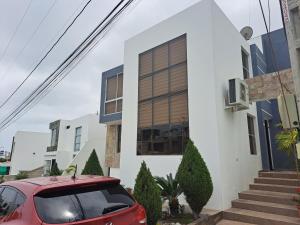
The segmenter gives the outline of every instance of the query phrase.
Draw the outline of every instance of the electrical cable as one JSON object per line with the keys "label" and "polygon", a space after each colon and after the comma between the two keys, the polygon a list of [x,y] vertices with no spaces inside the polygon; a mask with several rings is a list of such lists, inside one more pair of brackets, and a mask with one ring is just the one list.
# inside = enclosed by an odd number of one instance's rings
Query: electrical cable
{"label": "electrical cable", "polygon": [[84,6],[65,30],[51,47],[42,58],[36,65],[32,70],[26,77],[18,86],[8,97],[0,106],[0,110],[15,94],[24,84],[31,76],[42,63],[45,59],[51,52],[56,46],[63,37],[75,22],[84,11],[88,5],[89,5],[92,0],[89,0]]}
{"label": "electrical cable", "polygon": [[20,20],[15,29],[4,50],[0,57],[0,63],[6,54],[11,44],[14,39],[14,38],[22,24],[29,10],[32,3],[32,0],[30,0],[30,2],[27,6]]}
{"label": "electrical cable", "polygon": [[[2,130],[17,116],[29,105],[38,97],[45,93],[44,91],[48,89],[50,85],[53,85],[53,81],[57,80],[59,78],[60,74],[64,72],[66,68],[68,68],[74,60],[78,58],[87,48],[89,45],[93,44],[86,54],[98,43],[93,43],[98,36],[119,16],[134,0],[130,0],[124,5],[122,7],[110,20],[102,29],[101,27],[105,22],[113,13],[125,0],[122,0],[105,18],[90,34],[70,55],[64,62],[60,64],[58,68],[28,96],[14,111],[1,122],[0,130]],[[72,56],[76,53],[77,54],[72,60]],[[66,64],[64,68],[60,68],[65,64]],[[59,82],[66,76],[69,72],[68,72]],[[99,26],[101,28],[98,32]],[[97,31],[96,35],[93,34]],[[82,49],[82,47],[85,43],[85,45]],[[49,81],[47,80],[52,79]],[[78,60],[81,61],[81,59]]]}

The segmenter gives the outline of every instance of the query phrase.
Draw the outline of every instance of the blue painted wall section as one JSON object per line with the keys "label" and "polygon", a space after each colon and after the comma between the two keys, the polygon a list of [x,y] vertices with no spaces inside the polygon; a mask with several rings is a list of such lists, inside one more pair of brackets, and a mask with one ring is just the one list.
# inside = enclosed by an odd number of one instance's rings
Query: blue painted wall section
{"label": "blue painted wall section", "polygon": [[122,120],[122,112],[107,115],[106,116],[104,111],[105,105],[106,87],[106,80],[109,78],[116,76],[120,73],[123,73],[123,65],[121,65],[119,66],[109,70],[102,73],[101,91],[100,110],[100,123],[108,123]]}
{"label": "blue painted wall section", "polygon": [[[287,156],[287,154],[283,152],[278,149],[275,137],[277,133],[282,130],[277,126],[280,122],[280,116],[279,116],[277,100],[271,100],[269,101],[265,101],[257,102],[257,117],[258,123],[261,149],[262,165],[264,170],[268,170],[271,168],[269,160],[266,132],[265,133],[264,121],[268,120],[270,129],[271,149],[273,161],[273,165],[275,170],[285,170],[294,169],[294,161],[292,157]],[[270,35],[275,53],[275,57],[277,62],[277,66],[274,65],[272,59],[272,54],[268,36],[265,34],[261,36],[262,40],[263,54],[260,50],[256,45],[250,45],[251,52],[253,75],[258,76],[267,73],[271,73],[276,71],[276,67],[279,70],[287,69],[291,67],[287,43],[283,29],[279,29],[270,33]]]}

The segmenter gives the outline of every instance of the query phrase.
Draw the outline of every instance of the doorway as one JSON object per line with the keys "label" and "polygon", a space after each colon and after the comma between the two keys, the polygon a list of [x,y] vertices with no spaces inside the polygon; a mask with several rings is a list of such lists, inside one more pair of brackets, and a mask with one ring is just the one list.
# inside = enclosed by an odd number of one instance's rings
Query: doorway
{"label": "doorway", "polygon": [[270,127],[270,121],[268,120],[264,120],[264,125],[265,137],[267,149],[268,160],[269,168],[270,170],[274,170],[274,166],[272,150],[271,142]]}

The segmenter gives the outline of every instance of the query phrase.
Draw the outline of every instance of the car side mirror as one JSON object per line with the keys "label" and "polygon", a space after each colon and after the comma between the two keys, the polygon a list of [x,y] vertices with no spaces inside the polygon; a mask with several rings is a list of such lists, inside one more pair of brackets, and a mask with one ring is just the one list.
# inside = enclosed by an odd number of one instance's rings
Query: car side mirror
{"label": "car side mirror", "polygon": [[9,204],[7,202],[3,201],[0,203],[0,215],[2,215],[2,216],[7,214],[9,209]]}

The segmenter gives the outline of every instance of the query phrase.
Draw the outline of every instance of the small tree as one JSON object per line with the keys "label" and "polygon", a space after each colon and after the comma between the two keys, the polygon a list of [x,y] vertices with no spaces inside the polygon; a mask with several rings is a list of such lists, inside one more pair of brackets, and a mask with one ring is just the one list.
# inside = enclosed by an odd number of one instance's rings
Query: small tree
{"label": "small tree", "polygon": [[50,174],[48,175],[53,176],[59,176],[63,173],[59,170],[57,163],[55,161],[51,167]]}
{"label": "small tree", "polygon": [[160,196],[160,190],[153,177],[150,171],[147,167],[145,162],[143,162],[141,166],[140,170],[137,176],[133,194],[137,201],[142,205],[143,205],[146,211],[147,217],[147,224],[150,225],[156,225],[156,224],[158,220],[161,216],[162,206],[162,204]]}
{"label": "small tree", "polygon": [[20,171],[15,177],[15,180],[20,180],[29,178],[28,177],[28,173],[24,171]]}
{"label": "small tree", "polygon": [[185,195],[187,201],[189,205],[193,212],[195,218],[198,218],[200,213],[205,205],[206,205],[212,194],[213,190],[213,186],[209,171],[207,167],[198,150],[191,140],[189,140],[186,147],[183,157],[178,169],[177,173],[176,178]]}
{"label": "small tree", "polygon": [[98,157],[96,153],[95,149],[94,149],[91,154],[85,165],[85,166],[82,172],[82,175],[95,175],[104,176],[103,171],[99,162]]}

